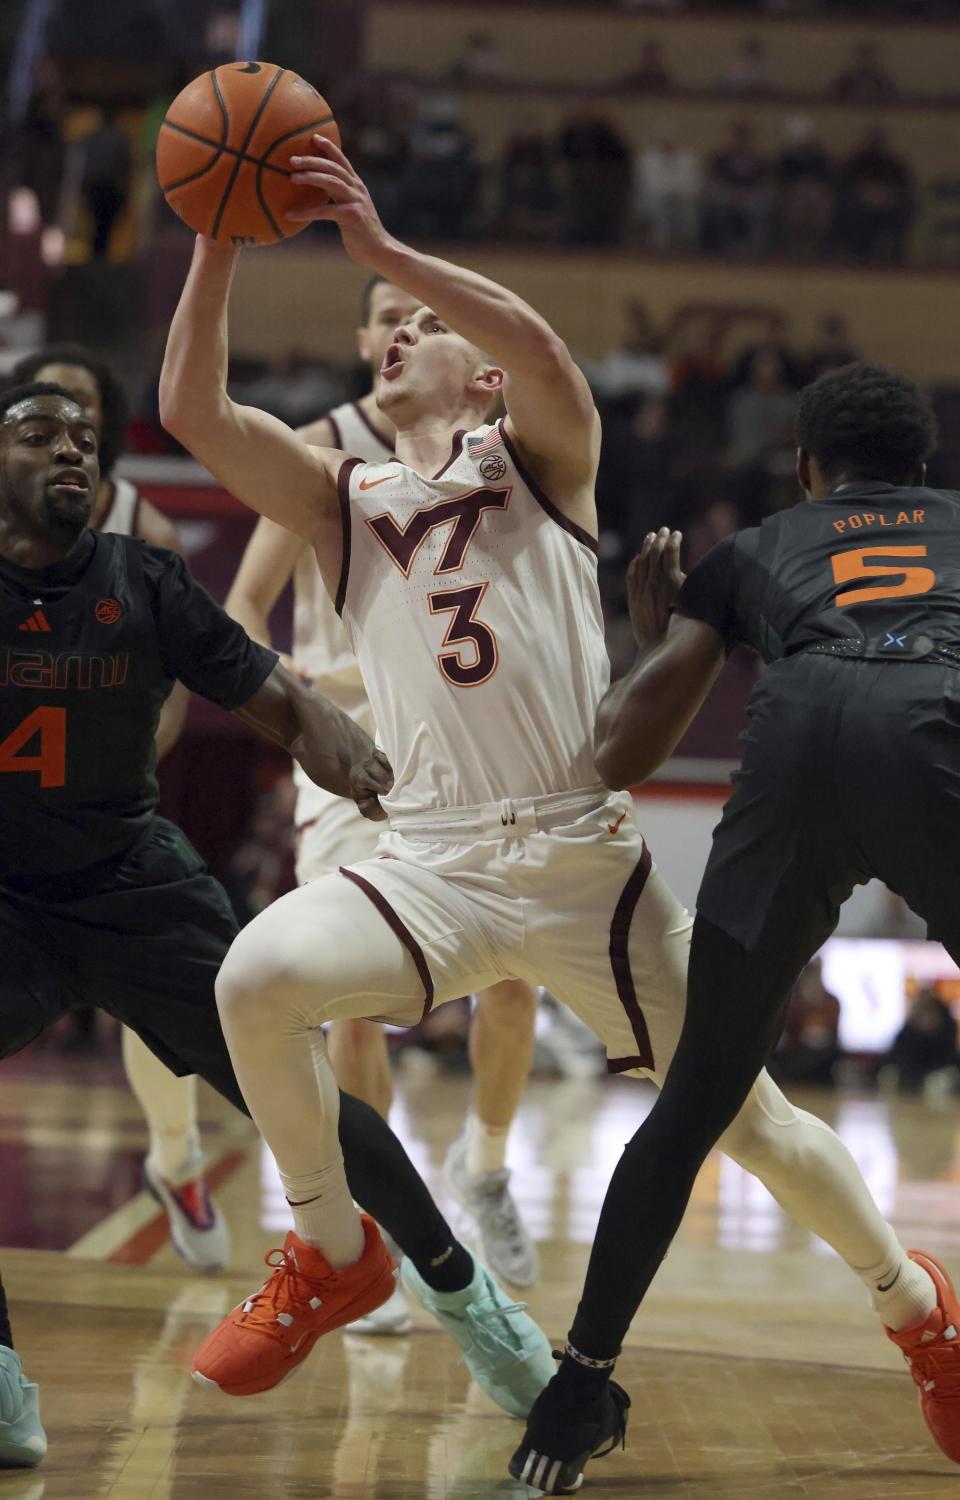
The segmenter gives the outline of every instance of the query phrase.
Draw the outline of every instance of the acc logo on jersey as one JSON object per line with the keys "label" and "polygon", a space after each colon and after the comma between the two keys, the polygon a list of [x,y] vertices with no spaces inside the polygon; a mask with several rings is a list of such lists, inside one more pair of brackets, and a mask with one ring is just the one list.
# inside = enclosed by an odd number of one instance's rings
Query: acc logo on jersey
{"label": "acc logo on jersey", "polygon": [[121,618],[124,612],[123,607],[117,599],[110,597],[100,599],[95,608],[95,616],[99,623],[107,625],[115,623]]}
{"label": "acc logo on jersey", "polygon": [[503,458],[497,454],[489,454],[481,460],[478,466],[480,474],[488,481],[496,481],[502,478],[506,472],[506,464]]}

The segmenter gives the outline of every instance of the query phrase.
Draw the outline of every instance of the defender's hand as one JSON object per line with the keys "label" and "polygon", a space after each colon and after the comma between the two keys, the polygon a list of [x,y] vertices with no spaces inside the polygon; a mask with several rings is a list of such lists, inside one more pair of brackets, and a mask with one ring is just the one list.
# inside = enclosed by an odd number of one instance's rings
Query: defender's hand
{"label": "defender's hand", "polygon": [[355,801],[362,815],[374,821],[383,821],[386,817],[378,798],[388,793],[394,784],[392,770],[386,758],[369,737],[350,717],[327,703],[324,709],[311,713],[309,725],[303,722],[300,734],[292,747],[294,757],[312,781],[326,790]]}
{"label": "defender's hand", "polygon": [[323,136],[315,135],[313,139],[314,156],[291,156],[292,183],[317,189],[316,202],[290,211],[286,217],[295,222],[331,220],[339,226],[345,250],[358,263],[365,264],[390,241],[364,183],[339,147]]}
{"label": "defender's hand", "polygon": [[655,644],[665,636],[669,622],[670,610],[686,577],[680,567],[681,532],[662,527],[657,533],[647,533],[640,552],[629,564],[627,575],[627,592],[629,613],[635,639],[639,647],[646,648]]}

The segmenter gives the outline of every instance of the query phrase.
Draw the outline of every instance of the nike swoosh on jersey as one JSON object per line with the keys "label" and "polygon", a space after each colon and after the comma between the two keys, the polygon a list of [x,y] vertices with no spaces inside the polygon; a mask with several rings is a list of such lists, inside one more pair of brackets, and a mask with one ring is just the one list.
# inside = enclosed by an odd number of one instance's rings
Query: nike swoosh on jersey
{"label": "nike swoosh on jersey", "polygon": [[609,833],[612,835],[616,834],[626,815],[624,811],[620,816],[615,823],[607,825]]}
{"label": "nike swoosh on jersey", "polygon": [[369,481],[365,479],[361,479],[359,483],[360,490],[367,490],[398,476],[392,474],[373,480]]}

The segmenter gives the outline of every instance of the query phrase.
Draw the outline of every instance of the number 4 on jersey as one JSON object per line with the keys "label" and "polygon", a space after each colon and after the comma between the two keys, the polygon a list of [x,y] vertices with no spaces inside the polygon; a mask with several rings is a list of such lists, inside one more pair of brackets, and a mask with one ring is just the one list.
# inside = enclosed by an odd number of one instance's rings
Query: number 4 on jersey
{"label": "number 4 on jersey", "polygon": [[[40,707],[31,712],[0,744],[0,773],[39,772],[41,788],[62,787],[65,783],[66,709],[54,707]],[[23,750],[36,737],[40,737],[35,754],[23,754]]]}

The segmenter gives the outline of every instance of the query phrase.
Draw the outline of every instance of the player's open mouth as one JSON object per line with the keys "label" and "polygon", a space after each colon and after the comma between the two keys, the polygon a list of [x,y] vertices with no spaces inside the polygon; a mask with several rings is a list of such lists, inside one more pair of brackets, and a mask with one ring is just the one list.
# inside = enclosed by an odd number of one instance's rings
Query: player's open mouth
{"label": "player's open mouth", "polygon": [[86,494],[89,490],[89,482],[85,474],[79,473],[63,473],[56,479],[49,482],[47,488],[74,494]]}
{"label": "player's open mouth", "polygon": [[401,346],[394,342],[388,348],[385,354],[380,373],[385,377],[394,377],[401,369],[404,361],[404,357]]}

